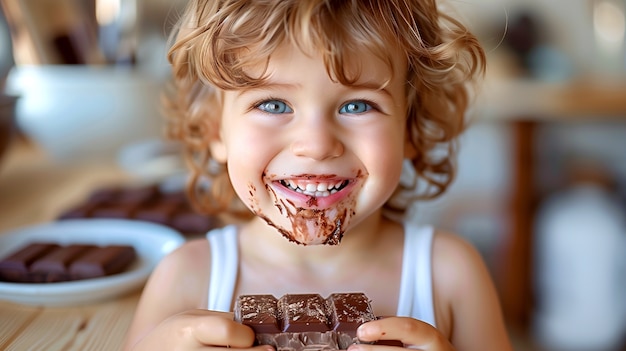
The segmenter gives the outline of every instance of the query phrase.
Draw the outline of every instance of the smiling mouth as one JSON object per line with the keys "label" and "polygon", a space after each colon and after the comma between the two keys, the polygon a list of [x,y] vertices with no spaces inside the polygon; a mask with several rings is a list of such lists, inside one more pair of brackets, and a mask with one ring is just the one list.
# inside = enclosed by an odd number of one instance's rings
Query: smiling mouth
{"label": "smiling mouth", "polygon": [[340,191],[346,187],[350,182],[349,180],[342,180],[334,182],[319,182],[313,183],[309,181],[305,182],[300,182],[297,180],[279,180],[280,184],[289,189],[298,193],[310,196],[317,197],[326,197],[336,193]]}

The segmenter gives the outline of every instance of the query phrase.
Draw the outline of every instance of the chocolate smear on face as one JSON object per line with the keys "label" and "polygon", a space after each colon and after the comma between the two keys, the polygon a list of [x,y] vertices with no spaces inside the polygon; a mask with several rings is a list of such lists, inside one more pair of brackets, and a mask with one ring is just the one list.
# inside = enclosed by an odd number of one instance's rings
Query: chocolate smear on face
{"label": "chocolate smear on face", "polygon": [[307,201],[307,206],[312,207],[317,206],[317,198],[314,196],[309,196],[309,199]]}
{"label": "chocolate smear on face", "polygon": [[[282,228],[276,225],[266,218],[264,218],[268,224],[278,229],[278,231],[290,241],[304,245],[313,245],[317,244],[336,245],[340,243],[350,218],[355,212],[357,191],[353,191],[348,197],[332,207],[324,209],[309,208],[299,207],[290,201],[281,199],[277,197],[274,191],[270,190],[270,194],[274,197],[276,206],[282,209],[286,210],[287,219],[291,222],[291,228]],[[311,196],[306,206],[313,206],[317,204],[317,198]]]}
{"label": "chocolate smear on face", "polygon": [[258,201],[255,197],[257,190],[256,188],[252,183],[248,184],[248,193],[249,197],[248,198],[250,205],[251,208],[259,207],[258,206],[254,206],[255,204],[258,205]]}
{"label": "chocolate smear on face", "polygon": [[343,236],[343,232],[341,230],[341,220],[337,220],[335,230],[328,238],[326,242],[323,244],[333,245],[337,245],[340,243]]}
{"label": "chocolate smear on face", "polygon": [[[266,179],[265,188],[273,199],[278,212],[289,220],[291,228],[276,223],[266,214],[262,213],[256,194],[256,189],[251,183],[249,187],[250,193],[249,206],[253,212],[270,226],[274,228],[283,236],[290,241],[302,245],[338,245],[341,241],[346,230],[351,217],[354,216],[357,201],[358,189],[354,189],[347,197],[333,206],[325,209],[317,209],[318,198],[310,195],[305,207],[298,207],[291,201],[279,198],[271,186],[271,179]],[[357,179],[363,175],[359,172]]]}

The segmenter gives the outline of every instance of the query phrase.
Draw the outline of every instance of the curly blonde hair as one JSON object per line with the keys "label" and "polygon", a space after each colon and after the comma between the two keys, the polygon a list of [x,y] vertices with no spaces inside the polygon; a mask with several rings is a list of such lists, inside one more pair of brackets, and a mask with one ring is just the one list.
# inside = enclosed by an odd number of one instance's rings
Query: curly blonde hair
{"label": "curly blonde hair", "polygon": [[[472,96],[471,83],[485,72],[485,54],[477,38],[459,21],[442,11],[434,0],[191,0],[177,25],[168,57],[172,65],[173,81],[164,101],[168,117],[168,135],[186,144],[191,173],[188,192],[195,205],[208,214],[231,210],[235,196],[225,168],[212,165],[209,143],[217,137],[221,107],[220,91],[264,84],[265,76],[249,76],[244,67],[266,64],[277,47],[288,42],[320,52],[330,76],[346,86],[359,79],[345,68],[349,57],[364,50],[382,59],[393,73],[405,75],[408,110],[406,120],[407,137],[415,152],[409,160],[414,172],[413,181],[399,183],[396,193],[385,207],[403,215],[411,201],[420,198],[433,198],[443,193],[455,176],[456,137],[467,127],[466,113]],[[399,52],[406,56],[407,72],[395,72],[391,55]],[[210,179],[210,187],[202,186],[204,177]],[[418,179],[424,180],[427,187],[420,187]],[[401,197],[405,201],[390,201]]]}

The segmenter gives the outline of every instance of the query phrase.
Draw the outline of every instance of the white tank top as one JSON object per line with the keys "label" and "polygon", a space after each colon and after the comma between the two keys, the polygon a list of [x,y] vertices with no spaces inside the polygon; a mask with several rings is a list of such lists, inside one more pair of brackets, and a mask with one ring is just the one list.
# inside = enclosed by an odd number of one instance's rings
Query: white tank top
{"label": "white tank top", "polygon": [[[412,317],[436,326],[435,319],[432,283],[432,243],[435,230],[431,227],[420,227],[413,224],[405,223],[405,237],[402,272],[397,311],[397,316]],[[237,277],[239,262],[237,226],[231,225],[225,227],[212,230],[206,234],[211,250],[211,261],[210,284],[208,294],[208,309],[218,311],[231,311]]]}

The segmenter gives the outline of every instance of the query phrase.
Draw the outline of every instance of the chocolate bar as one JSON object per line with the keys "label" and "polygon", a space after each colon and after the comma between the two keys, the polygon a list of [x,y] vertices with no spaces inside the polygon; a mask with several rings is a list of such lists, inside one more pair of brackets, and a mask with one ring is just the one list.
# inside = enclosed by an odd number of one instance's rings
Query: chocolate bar
{"label": "chocolate bar", "polygon": [[136,203],[110,203],[102,204],[93,208],[90,217],[97,218],[111,218],[122,219],[133,218],[135,214],[139,208],[140,204]]}
{"label": "chocolate bar", "polygon": [[67,210],[57,217],[61,220],[67,219],[100,218],[134,219],[156,223],[168,226],[184,234],[202,234],[220,225],[217,217],[198,213],[193,209],[182,191],[162,191],[158,186],[152,185],[136,187],[113,187],[97,189],[81,204]]}
{"label": "chocolate bar", "polygon": [[173,202],[164,201],[162,202],[156,202],[148,205],[144,207],[138,208],[135,214],[135,218],[141,220],[162,224],[166,225],[170,223],[174,214],[179,206],[178,204]]}
{"label": "chocolate bar", "polygon": [[100,277],[119,273],[135,259],[136,253],[133,247],[124,245],[112,245],[87,251],[84,255],[80,256],[70,264],[69,270],[70,276],[74,279],[84,279]]}
{"label": "chocolate bar", "polygon": [[26,246],[12,253],[0,261],[0,280],[5,281],[22,281],[29,273],[29,268],[37,259],[58,248],[59,245],[51,243],[35,243]]}
{"label": "chocolate bar", "polygon": [[153,185],[148,186],[138,187],[131,187],[123,189],[119,189],[116,199],[119,202],[125,204],[144,204],[149,202],[155,199],[159,194],[158,186]]}
{"label": "chocolate bar", "polygon": [[63,246],[52,243],[30,243],[11,253],[0,261],[0,281],[27,283],[47,283],[78,280],[106,276],[119,273],[128,268],[136,258],[136,252],[132,246],[118,245],[99,246],[87,244],[75,244]]}
{"label": "chocolate bar", "polygon": [[96,245],[72,245],[68,246],[58,247],[32,263],[29,270],[33,281],[46,282],[63,281],[72,280],[69,270],[69,265],[78,257],[86,252],[96,248]]}
{"label": "chocolate bar", "polygon": [[277,351],[287,351],[342,350],[359,341],[356,336],[356,330],[361,324],[376,319],[367,296],[362,293],[333,293],[325,300],[318,294],[287,294],[278,299],[271,295],[243,295],[238,298],[235,308],[235,320],[252,328],[255,332],[257,345],[273,345]]}

